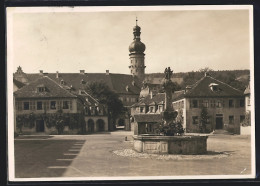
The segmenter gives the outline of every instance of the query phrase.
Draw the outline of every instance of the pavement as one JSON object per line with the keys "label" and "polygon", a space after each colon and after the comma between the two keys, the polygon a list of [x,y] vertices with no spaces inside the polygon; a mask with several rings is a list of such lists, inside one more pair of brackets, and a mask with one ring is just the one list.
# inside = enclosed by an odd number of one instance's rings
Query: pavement
{"label": "pavement", "polygon": [[[45,136],[20,136],[15,139],[15,177],[19,178],[60,177],[103,177],[146,176],[169,176],[192,175],[242,175],[251,173],[251,163],[250,136],[230,135],[210,135],[208,139],[208,144],[207,148],[209,153],[200,157],[190,155],[188,159],[183,157],[170,159],[164,158],[159,159],[151,156],[144,158],[136,156],[125,156],[121,154],[132,149],[132,132],[122,131],[115,131],[115,132],[95,134],[91,135],[67,135]],[[218,154],[224,154],[227,156],[218,156]]]}

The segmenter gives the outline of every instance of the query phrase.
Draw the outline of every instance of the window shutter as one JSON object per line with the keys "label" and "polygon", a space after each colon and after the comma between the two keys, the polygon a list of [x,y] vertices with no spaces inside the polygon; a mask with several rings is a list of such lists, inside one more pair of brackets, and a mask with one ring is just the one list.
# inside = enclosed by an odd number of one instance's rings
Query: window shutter
{"label": "window shutter", "polygon": [[203,101],[202,100],[198,100],[198,105],[199,103],[198,107],[201,108],[202,108],[203,104]]}
{"label": "window shutter", "polygon": [[29,104],[29,110],[33,110],[32,105],[32,101],[30,101]]}
{"label": "window shutter", "polygon": [[72,110],[72,101],[69,101],[69,109]]}
{"label": "window shutter", "polygon": [[57,109],[60,110],[61,108],[61,101],[57,101]]}
{"label": "window shutter", "polygon": [[49,110],[50,108],[49,101],[46,101],[46,110]]}
{"label": "window shutter", "polygon": [[19,101],[18,104],[18,110],[21,111],[22,109],[22,103],[24,102]]}
{"label": "window shutter", "polygon": [[235,106],[236,108],[240,107],[240,101],[241,100],[237,99],[235,101]]}

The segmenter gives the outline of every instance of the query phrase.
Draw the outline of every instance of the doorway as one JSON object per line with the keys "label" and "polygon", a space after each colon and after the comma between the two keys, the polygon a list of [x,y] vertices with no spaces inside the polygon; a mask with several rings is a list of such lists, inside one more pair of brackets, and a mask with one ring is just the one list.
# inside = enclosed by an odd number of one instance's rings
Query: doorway
{"label": "doorway", "polygon": [[216,117],[216,129],[223,129],[223,117]]}
{"label": "doorway", "polygon": [[91,119],[89,119],[88,122],[88,132],[94,132],[94,121]]}
{"label": "doorway", "polygon": [[36,120],[36,132],[44,132],[44,121],[42,120]]}
{"label": "doorway", "polygon": [[98,119],[97,122],[98,127],[98,131],[104,131],[105,127],[104,129],[105,125],[105,124],[103,120],[102,119]]}

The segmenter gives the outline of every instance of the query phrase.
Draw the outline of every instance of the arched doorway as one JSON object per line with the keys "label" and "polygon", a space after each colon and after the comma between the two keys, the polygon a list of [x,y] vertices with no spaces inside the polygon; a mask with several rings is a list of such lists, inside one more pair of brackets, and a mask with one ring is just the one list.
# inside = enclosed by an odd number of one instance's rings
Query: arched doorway
{"label": "arched doorway", "polygon": [[121,118],[118,120],[118,126],[125,126],[125,120]]}
{"label": "arched doorway", "polygon": [[94,121],[91,119],[89,119],[88,122],[88,132],[94,132]]}
{"label": "arched doorway", "polygon": [[97,120],[98,131],[104,131],[105,129],[105,124],[104,120],[100,119]]}

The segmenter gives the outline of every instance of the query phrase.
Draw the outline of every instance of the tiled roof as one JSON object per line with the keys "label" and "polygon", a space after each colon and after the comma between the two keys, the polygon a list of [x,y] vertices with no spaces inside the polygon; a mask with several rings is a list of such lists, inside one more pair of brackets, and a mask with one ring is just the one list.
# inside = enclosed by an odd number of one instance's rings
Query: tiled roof
{"label": "tiled roof", "polygon": [[179,91],[175,91],[172,96],[172,101],[183,99],[185,95],[185,91],[183,90]]}
{"label": "tiled roof", "polygon": [[[141,84],[140,80],[136,77],[134,77],[131,75],[121,74],[117,74],[109,73],[109,75],[106,75],[106,73],[87,73],[83,74],[77,73],[59,73],[58,79],[56,76],[56,73],[45,73],[44,75],[47,76],[59,84],[60,84],[61,80],[65,82],[64,86],[72,86],[77,93],[79,89],[83,88],[87,85],[85,84],[81,84],[82,80],[87,83],[93,82],[96,81],[101,81],[108,85],[110,89],[120,94],[134,94],[139,95],[141,88]],[[43,75],[39,74],[26,74],[29,81],[30,82],[34,80],[42,77]],[[126,87],[126,86],[128,86],[128,92]]]}
{"label": "tiled roof", "polygon": [[[20,89],[15,92],[16,98],[58,98],[56,97],[63,98],[71,98],[78,97],[63,88],[58,84],[47,76],[42,76],[44,77],[39,78],[27,85],[26,85]],[[43,86],[46,87],[46,91],[42,92],[38,92],[37,89],[38,84]]]}
{"label": "tiled roof", "polygon": [[162,117],[161,114],[141,114],[139,115],[134,115],[135,121],[139,123],[140,122],[160,122],[162,121]]}
{"label": "tiled roof", "polygon": [[91,96],[91,95],[86,92],[85,93],[84,95],[77,95],[79,99],[81,99],[83,102],[84,103],[90,106],[92,105],[99,104],[98,100],[97,100]]}
{"label": "tiled roof", "polygon": [[13,79],[13,82],[18,88],[19,89],[24,86],[25,86],[25,84],[15,79]]}
{"label": "tiled roof", "polygon": [[[185,97],[242,97],[244,93],[236,89],[225,83],[213,78],[214,77],[209,76],[205,76],[197,82],[185,93]],[[214,91],[208,86],[213,83],[218,84],[218,91]]]}
{"label": "tiled roof", "polygon": [[157,93],[159,94],[155,95],[152,99],[150,95],[147,96],[142,99],[137,103],[131,106],[145,105],[148,105],[153,103],[156,104],[160,103],[165,102],[165,93]]}

